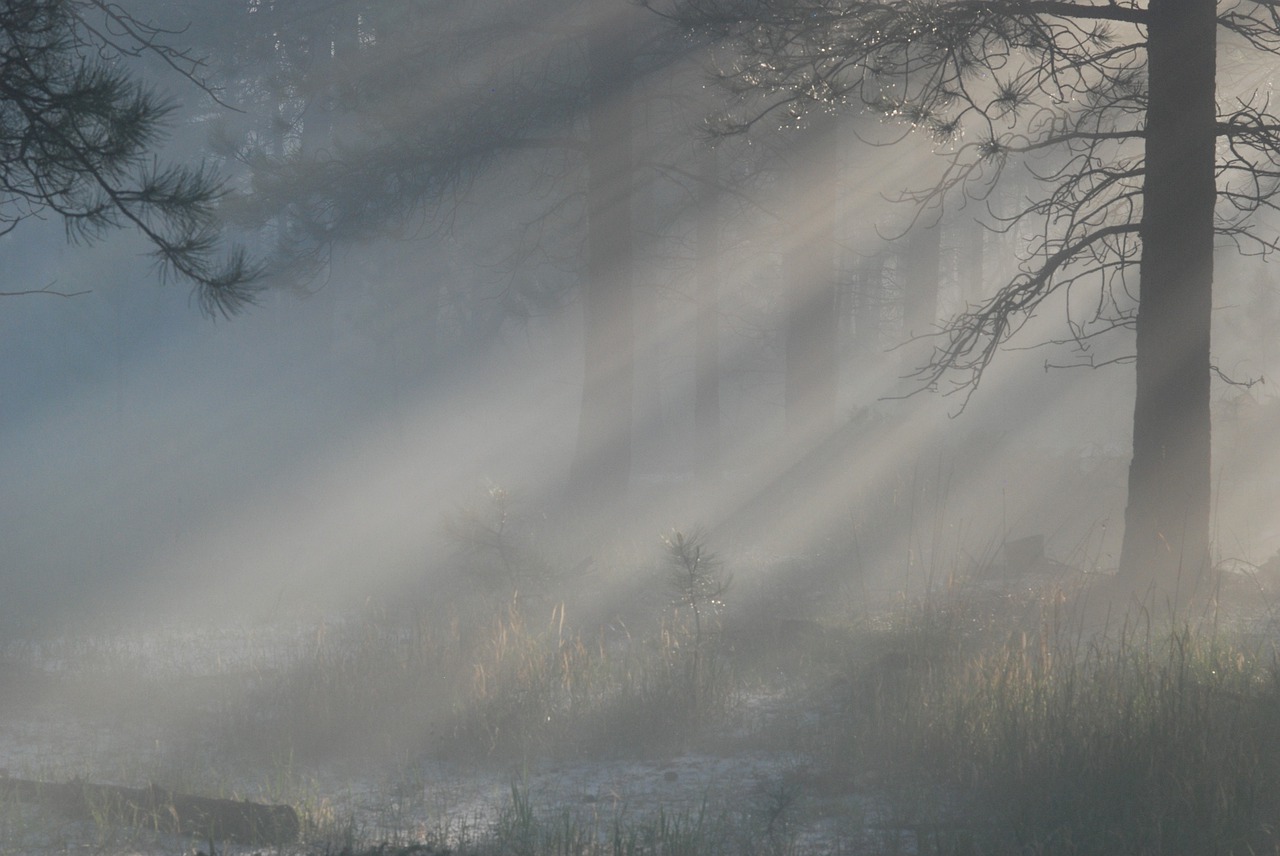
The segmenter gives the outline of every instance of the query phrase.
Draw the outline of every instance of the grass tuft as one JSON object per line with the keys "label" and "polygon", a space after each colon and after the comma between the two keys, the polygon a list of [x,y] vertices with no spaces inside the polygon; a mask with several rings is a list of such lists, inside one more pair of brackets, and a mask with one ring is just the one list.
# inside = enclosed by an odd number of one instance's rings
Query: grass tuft
{"label": "grass tuft", "polygon": [[[861,772],[858,784],[890,796],[889,828],[910,830],[940,852],[1026,853],[1249,854],[1280,851],[1280,670],[1271,651],[1242,646],[1214,626],[1125,625],[1117,634],[1087,639],[1064,632],[1053,605],[1044,608],[1038,628],[985,624],[980,609],[968,614],[960,599],[943,608],[921,606],[886,635],[884,655],[853,670],[851,698],[836,729],[844,741],[841,763]],[[976,637],[958,629],[986,626]]]}

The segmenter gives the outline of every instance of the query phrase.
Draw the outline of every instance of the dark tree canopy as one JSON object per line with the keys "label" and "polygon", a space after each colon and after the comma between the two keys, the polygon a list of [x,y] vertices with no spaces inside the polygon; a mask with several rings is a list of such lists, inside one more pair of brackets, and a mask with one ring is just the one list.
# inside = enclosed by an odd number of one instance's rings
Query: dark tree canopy
{"label": "dark tree canopy", "polygon": [[113,229],[133,227],[150,241],[160,274],[193,281],[199,305],[207,314],[231,316],[254,301],[254,272],[241,250],[222,255],[215,211],[223,190],[206,168],[157,164],[152,153],[164,138],[164,124],[173,107],[130,76],[124,62],[131,56],[149,55],[160,58],[178,73],[194,79],[199,65],[186,55],[161,44],[165,33],[128,15],[116,5],[98,0],[9,0],[0,11],[0,232],[12,231],[22,220],[52,213],[61,217],[72,240],[94,240]]}

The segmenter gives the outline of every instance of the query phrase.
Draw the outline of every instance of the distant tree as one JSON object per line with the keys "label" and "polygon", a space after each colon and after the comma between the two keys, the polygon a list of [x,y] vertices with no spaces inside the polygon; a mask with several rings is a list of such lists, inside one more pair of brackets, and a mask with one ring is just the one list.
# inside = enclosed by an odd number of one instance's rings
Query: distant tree
{"label": "distant tree", "polygon": [[[665,34],[657,46],[630,2],[585,3],[580,0],[541,0],[535,3],[431,4],[386,2],[366,19],[350,63],[334,48],[343,90],[333,143],[326,152],[285,151],[284,156],[255,158],[254,191],[245,204],[262,223],[273,222],[285,237],[283,262],[291,267],[323,265],[334,247],[392,232],[417,237],[435,228],[451,229],[474,185],[502,169],[539,176],[540,190],[522,197],[509,190],[507,200],[531,210],[540,194],[551,215],[529,231],[540,246],[527,254],[541,259],[561,251],[548,236],[553,221],[570,224],[561,243],[573,245],[570,267],[580,283],[584,334],[583,395],[569,489],[573,503],[593,512],[616,512],[627,495],[633,452],[635,333],[633,196],[640,179],[636,138],[651,131],[636,120],[636,86],[649,74],[690,49]],[[349,11],[356,3],[333,3],[325,9]],[[504,294],[516,309],[524,295]],[[304,73],[298,91],[314,90]],[[477,55],[498,57],[500,61],[475,63]]]}
{"label": "distant tree", "polygon": [[200,64],[185,52],[164,46],[165,31],[147,24],[107,0],[7,0],[0,10],[0,233],[10,232],[24,219],[54,214],[61,217],[72,240],[93,240],[116,228],[133,227],[150,241],[160,274],[193,281],[201,309],[211,315],[231,316],[255,300],[254,271],[241,250],[220,254],[216,209],[222,190],[216,178],[203,167],[156,165],[153,152],[163,140],[164,123],[173,108],[125,71],[128,58],[149,55],[196,82]]}
{"label": "distant tree", "polygon": [[[904,339],[925,339],[927,349],[927,337],[936,330],[941,276],[941,253],[943,226],[926,212],[900,240],[898,266],[902,304],[902,333]],[[922,358],[920,350],[915,348],[904,348],[902,358],[910,362],[902,367],[907,380]]]}
{"label": "distant tree", "polygon": [[816,116],[810,127],[791,135],[785,157],[792,165],[783,175],[789,187],[787,208],[788,222],[782,258],[785,282],[783,298],[786,314],[784,338],[784,406],[787,434],[793,442],[808,443],[828,435],[836,424],[839,365],[835,223],[839,189],[838,132],[835,116]]}
{"label": "distant tree", "polygon": [[1089,365],[1093,337],[1117,328],[1136,328],[1136,402],[1121,573],[1137,590],[1170,593],[1194,585],[1208,568],[1210,493],[1210,326],[1215,234],[1260,253],[1276,250],[1276,237],[1261,232],[1255,212],[1274,208],[1280,176],[1280,124],[1257,81],[1214,103],[1218,39],[1242,62],[1264,65],[1280,52],[1280,2],[1259,0],[930,0],[687,0],[671,13],[683,22],[716,29],[736,43],[740,59],[722,74],[741,99],[724,120],[727,130],[744,130],[764,117],[845,106],[876,111],[888,121],[933,134],[946,169],[942,181],[907,197],[924,205],[940,205],[957,194],[983,199],[1015,160],[1027,162],[1045,193],[1001,217],[1038,236],[1017,275],[941,329],[932,358],[918,375],[922,385],[970,394],[995,354],[1052,295],[1093,288],[1086,317],[1069,317],[1070,334]]}
{"label": "distant tree", "polygon": [[633,448],[635,331],[633,281],[634,249],[632,211],[635,176],[634,153],[634,100],[636,36],[629,14],[620,13],[596,22],[587,36],[586,57],[586,258],[583,286],[584,326],[584,381],[576,449],[570,475],[570,490],[581,509],[617,511],[628,494]]}
{"label": "distant tree", "polygon": [[720,168],[716,147],[710,144],[702,144],[697,147],[696,166],[700,177],[695,232],[696,254],[695,287],[694,452],[695,476],[701,484],[712,484],[719,478],[721,461],[720,331],[721,249],[721,222],[723,215],[719,186]]}

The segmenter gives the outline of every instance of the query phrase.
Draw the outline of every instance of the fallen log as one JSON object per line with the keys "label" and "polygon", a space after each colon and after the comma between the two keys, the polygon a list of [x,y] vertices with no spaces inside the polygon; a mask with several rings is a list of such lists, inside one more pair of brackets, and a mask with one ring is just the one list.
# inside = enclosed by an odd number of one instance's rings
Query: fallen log
{"label": "fallen log", "polygon": [[0,800],[15,800],[34,803],[73,819],[125,824],[221,842],[256,845],[277,845],[293,843],[299,835],[299,819],[293,807],[175,793],[155,785],[139,788],[87,783],[79,780],[63,783],[44,782],[0,776]]}

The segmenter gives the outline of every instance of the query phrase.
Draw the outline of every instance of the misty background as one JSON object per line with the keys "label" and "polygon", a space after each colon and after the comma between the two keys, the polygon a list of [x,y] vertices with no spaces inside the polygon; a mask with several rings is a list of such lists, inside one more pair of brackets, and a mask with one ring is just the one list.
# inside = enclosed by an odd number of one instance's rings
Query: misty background
{"label": "misty background", "polygon": [[[236,235],[271,266],[260,305],[233,319],[202,318],[183,283],[158,284],[139,238],[118,233],[91,247],[68,244],[58,221],[29,219],[0,240],[5,289],[67,291],[2,298],[0,472],[9,488],[0,502],[0,626],[18,635],[147,621],[267,620],[296,611],[329,610],[410,591],[427,598],[454,554],[446,521],[500,485],[523,516],[561,528],[582,392],[582,164],[561,150],[499,146],[442,202],[421,200],[393,218],[376,215],[290,267],[276,226],[239,223]],[[948,537],[931,536],[931,546],[979,562],[1006,539],[1044,533],[1047,555],[1088,571],[1116,565],[1133,384],[1127,365],[1046,371],[1046,364],[1078,361],[1071,344],[1003,353],[971,399],[910,393],[912,363],[900,304],[911,256],[907,212],[885,198],[930,180],[928,141],[875,149],[857,116],[841,119],[839,158],[816,181],[839,185],[835,267],[842,327],[836,430],[814,486],[777,484],[802,454],[784,443],[782,262],[788,233],[805,229],[806,200],[787,177],[804,170],[803,128],[774,128],[719,143],[722,233],[719,322],[721,476],[712,488],[693,489],[694,275],[692,239],[698,154],[719,95],[707,81],[708,51],[693,43],[644,72],[636,134],[636,412],[627,524],[559,540],[567,564],[588,560],[607,572],[610,539],[642,554],[670,527],[705,527],[713,543],[740,556],[812,556],[851,570],[855,562],[828,539],[882,526],[859,511],[869,490],[930,480]],[[308,27],[334,11],[298,7],[266,30],[255,29],[268,7],[253,2],[239,9],[141,5],[138,14],[192,22],[172,39],[210,57],[209,75],[233,113],[193,86],[139,60],[138,72],[179,102],[164,159],[211,160],[230,182],[232,213],[254,206],[256,157],[272,132],[277,155],[350,152],[395,132],[394,111],[406,127],[457,111],[487,111],[485,122],[535,124],[538,134],[580,133],[572,108],[536,110],[539,81],[525,78],[533,115],[522,114],[499,89],[533,67],[567,78],[573,38],[539,31],[525,56],[509,57],[518,23],[434,87],[413,80],[386,82],[371,131],[341,73],[395,75],[403,46],[352,19],[374,68],[344,59],[341,33],[318,41]],[[1273,412],[1270,385],[1218,387],[1223,413],[1248,412],[1218,425],[1219,549],[1259,563],[1280,548],[1280,530],[1269,512],[1269,453],[1242,462],[1228,450]],[[1270,377],[1273,368],[1274,282],[1264,264],[1226,261],[1219,273],[1219,367],[1236,377]],[[938,318],[964,305],[964,254],[983,241],[982,286],[991,289],[1013,270],[1018,236],[972,228],[973,208],[927,212],[922,221],[941,219]],[[857,571],[879,587],[902,583],[899,561],[861,555]],[[1061,335],[1060,304],[1022,332],[1014,345],[1030,346]],[[870,259],[885,273],[879,305],[854,305]],[[323,71],[324,85],[267,88],[294,63],[297,76]],[[1123,331],[1095,352],[1106,360],[1129,348]],[[271,33],[280,41],[277,55],[252,53]],[[931,565],[954,570],[963,558]]]}

